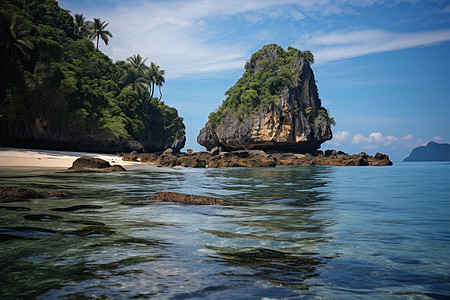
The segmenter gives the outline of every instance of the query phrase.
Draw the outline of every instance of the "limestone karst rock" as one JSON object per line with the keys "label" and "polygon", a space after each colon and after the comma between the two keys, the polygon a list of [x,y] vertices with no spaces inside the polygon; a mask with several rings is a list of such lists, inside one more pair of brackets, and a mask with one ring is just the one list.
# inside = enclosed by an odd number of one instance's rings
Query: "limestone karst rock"
{"label": "limestone karst rock", "polygon": [[254,149],[287,151],[305,153],[315,153],[322,143],[333,138],[330,125],[334,123],[333,119],[329,117],[326,109],[322,107],[314,77],[310,64],[313,60],[309,51],[303,52],[294,48],[289,47],[287,51],[277,45],[272,44],[265,46],[251,57],[245,67],[246,69],[241,79],[231,88],[226,93],[227,97],[217,111],[210,114],[208,122],[200,132],[197,138],[197,142],[209,150],[218,146],[226,150]]}

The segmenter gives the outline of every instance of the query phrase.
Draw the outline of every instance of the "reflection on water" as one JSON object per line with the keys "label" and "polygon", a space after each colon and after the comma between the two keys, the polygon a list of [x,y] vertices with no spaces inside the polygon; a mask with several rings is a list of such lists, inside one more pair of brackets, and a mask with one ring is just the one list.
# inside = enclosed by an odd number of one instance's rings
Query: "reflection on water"
{"label": "reflection on water", "polygon": [[[81,298],[88,297],[111,298],[144,298],[148,297],[181,299],[202,297],[226,299],[259,298],[282,298],[308,296],[348,298],[364,295],[380,296],[409,294],[424,296],[446,295],[448,288],[448,266],[445,246],[449,238],[445,216],[434,215],[439,231],[432,236],[435,246],[431,245],[426,234],[415,233],[416,248],[412,248],[407,222],[414,218],[415,209],[408,211],[410,218],[404,217],[405,209],[399,211],[391,199],[414,199],[421,194],[411,195],[399,186],[388,187],[401,177],[402,170],[390,179],[387,170],[382,168],[301,167],[260,169],[202,169],[139,167],[125,173],[107,174],[66,173],[49,170],[0,170],[0,186],[12,185],[45,190],[67,190],[75,196],[68,199],[30,199],[26,201],[2,201],[0,208],[0,298]],[[146,202],[145,197],[162,191],[170,191],[219,197],[241,205],[231,206],[200,206]],[[429,254],[415,259],[413,251],[426,244]],[[389,184],[377,184],[384,179],[389,178]],[[444,201],[434,205],[441,205],[448,208]],[[369,182],[378,182],[372,189]],[[448,168],[439,171],[448,174]],[[392,231],[385,235],[386,228]]]}

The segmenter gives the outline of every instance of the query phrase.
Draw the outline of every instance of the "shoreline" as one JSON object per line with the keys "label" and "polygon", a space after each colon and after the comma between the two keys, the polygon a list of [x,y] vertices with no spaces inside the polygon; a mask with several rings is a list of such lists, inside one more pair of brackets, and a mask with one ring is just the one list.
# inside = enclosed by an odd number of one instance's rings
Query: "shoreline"
{"label": "shoreline", "polygon": [[125,154],[121,157],[113,154],[108,154],[68,151],[45,150],[5,147],[0,147],[0,169],[45,169],[66,170],[71,167],[74,161],[83,156],[88,156],[102,159],[113,165],[120,165],[126,168],[141,166],[145,163],[159,167],[171,167],[178,166],[192,168],[250,167],[273,167],[278,166],[301,165],[305,166],[312,165],[357,166],[388,166],[393,164],[387,155],[377,153],[374,157],[363,153],[351,155],[344,153],[333,151],[315,156],[308,154],[280,153],[266,153],[260,150],[246,150],[227,152],[222,152],[218,150],[183,153],[173,153],[170,149],[159,155],[152,153],[132,154]]}
{"label": "shoreline", "polygon": [[104,154],[83,152],[65,151],[46,150],[4,147],[0,147],[0,169],[51,169],[64,170],[72,166],[72,163],[78,158],[82,156],[88,156],[100,158],[106,160],[112,165],[117,164],[121,165],[126,168],[128,167],[141,166],[140,163],[121,160],[122,158],[112,154]]}

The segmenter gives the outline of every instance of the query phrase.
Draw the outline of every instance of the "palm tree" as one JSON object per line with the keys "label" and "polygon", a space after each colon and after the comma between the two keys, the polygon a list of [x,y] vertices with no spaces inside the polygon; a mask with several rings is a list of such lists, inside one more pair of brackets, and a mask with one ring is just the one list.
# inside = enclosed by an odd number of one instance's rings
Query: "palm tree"
{"label": "palm tree", "polygon": [[85,21],[85,16],[84,18],[83,14],[76,14],[75,13],[73,22],[74,24],[74,34],[79,36],[81,37],[85,37],[88,33],[87,23]]}
{"label": "palm tree", "polygon": [[2,54],[7,58],[10,58],[19,60],[23,58],[27,59],[29,57],[29,53],[34,47],[28,36],[29,36],[29,33],[24,26],[24,24],[17,20],[17,15],[9,16],[10,15],[5,15],[1,23],[0,34],[0,48],[4,50]]}
{"label": "palm tree", "polygon": [[143,86],[147,85],[147,80],[137,70],[133,68],[129,68],[124,75],[120,80],[121,84],[126,88],[129,88],[134,91],[138,93],[139,97],[140,97],[143,90]]}
{"label": "palm tree", "polygon": [[156,80],[155,84],[159,87],[159,91],[160,95],[159,100],[160,102],[162,98],[162,93],[161,89],[163,85],[164,82],[165,84],[165,79],[164,74],[165,76],[165,70],[159,70],[159,72],[157,74]]}
{"label": "palm tree", "polygon": [[96,46],[96,48],[98,51],[99,41],[100,38],[104,41],[105,45],[108,45],[109,39],[109,37],[113,37],[113,36],[109,31],[105,29],[108,25],[110,23],[105,23],[105,21],[101,22],[100,18],[94,18],[94,21],[92,30],[90,34],[90,39],[93,40],[97,39]]}
{"label": "palm tree", "polygon": [[[152,61],[150,67],[148,70],[146,76],[147,80],[151,83],[151,94],[150,99],[152,99],[154,94],[155,84],[160,88],[165,81],[164,74],[165,76],[165,70],[159,70],[160,66],[157,65],[153,62]],[[161,89],[160,91],[160,99],[162,98]]]}
{"label": "palm tree", "polygon": [[147,67],[145,64],[147,58],[143,59],[142,58],[140,54],[134,55],[126,59],[132,65],[134,69],[141,73],[144,73]]}

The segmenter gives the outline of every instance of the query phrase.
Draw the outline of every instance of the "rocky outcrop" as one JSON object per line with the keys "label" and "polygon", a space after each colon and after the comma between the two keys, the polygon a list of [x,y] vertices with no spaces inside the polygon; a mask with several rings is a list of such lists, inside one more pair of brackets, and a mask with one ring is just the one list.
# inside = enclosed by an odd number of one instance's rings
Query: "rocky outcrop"
{"label": "rocky outcrop", "polygon": [[231,203],[222,199],[211,197],[196,195],[185,194],[173,192],[162,192],[154,196],[150,196],[146,199],[149,201],[160,202],[173,202],[186,204],[201,205],[230,205]]}
{"label": "rocky outcrop", "polygon": [[[242,78],[260,78],[259,73],[264,72],[267,65],[275,62],[286,65],[280,65],[277,72],[272,76],[278,76],[287,69],[292,71],[292,77],[288,83],[282,83],[275,87],[278,92],[269,96],[271,100],[261,99],[263,95],[258,95],[255,101],[260,101],[259,107],[249,115],[243,115],[239,110],[235,111],[223,107],[219,109],[223,116],[218,125],[212,123],[211,118],[198,135],[197,142],[209,150],[218,146],[228,150],[260,149],[265,150],[273,150],[302,153],[315,153],[322,143],[332,138],[330,123],[334,122],[328,116],[326,109],[322,107],[315,81],[313,72],[309,64],[301,55],[301,51],[293,52],[290,59],[286,59],[287,52],[277,45],[266,45],[259,52],[253,55]],[[251,81],[249,86],[259,84]],[[238,92],[244,94],[249,88]],[[223,106],[227,106],[225,100]],[[273,78],[268,78],[269,82]]]}
{"label": "rocky outcrop", "polygon": [[51,198],[62,198],[69,197],[72,195],[68,192],[62,191],[39,191],[31,189],[19,187],[0,187],[0,199],[28,199]]}
{"label": "rocky outcrop", "polygon": [[154,164],[160,167],[170,167],[179,166],[193,168],[202,168],[247,167],[270,167],[296,165],[304,166],[319,165],[346,166],[388,166],[392,165],[388,155],[376,153],[374,157],[363,152],[351,155],[340,151],[330,150],[313,155],[308,153],[304,154],[257,150],[242,150],[226,152],[220,147],[216,147],[209,151],[182,153],[174,154],[170,152],[165,152],[159,155],[153,154],[136,154],[136,161],[140,161]]}
{"label": "rocky outcrop", "polygon": [[429,142],[426,146],[416,147],[418,148],[413,149],[409,156],[403,160],[405,161],[450,161],[450,144],[446,143],[441,144],[433,142]]}
{"label": "rocky outcrop", "polygon": [[88,156],[84,156],[77,159],[73,162],[72,167],[68,168],[68,171],[83,172],[107,172],[126,171],[126,169],[119,165],[115,165],[111,166],[110,163],[102,159]]}

